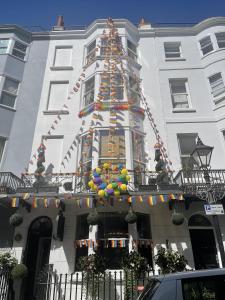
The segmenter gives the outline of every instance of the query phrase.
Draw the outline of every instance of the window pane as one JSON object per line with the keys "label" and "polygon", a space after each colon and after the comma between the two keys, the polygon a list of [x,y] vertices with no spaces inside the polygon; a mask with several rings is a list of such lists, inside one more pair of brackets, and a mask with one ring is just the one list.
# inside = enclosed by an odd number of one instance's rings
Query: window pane
{"label": "window pane", "polygon": [[17,95],[18,87],[19,83],[18,82],[8,78],[6,78],[4,84],[3,90],[11,93],[15,95]]}
{"label": "window pane", "polygon": [[200,44],[203,55],[204,55],[212,51],[213,50],[213,46],[211,40],[212,39],[208,36],[200,40]]}
{"label": "window pane", "polygon": [[192,134],[194,135],[178,135],[179,144],[180,148],[180,154],[183,155],[190,155],[193,151],[196,145],[196,142],[197,134]]}
{"label": "window pane", "polygon": [[224,83],[222,78],[221,73],[218,73],[214,75],[210,77],[209,76],[209,80],[211,87],[213,96],[215,97],[223,93],[224,91],[225,93],[225,88]]}
{"label": "window pane", "polygon": [[222,276],[218,276],[208,277],[198,278],[186,279],[182,280],[182,284],[183,294],[184,300],[200,299],[205,300],[220,300],[224,299],[225,287],[225,275],[220,275]]}
{"label": "window pane", "polygon": [[0,48],[5,47],[7,48],[9,43],[9,39],[2,39],[4,40],[0,40]]}
{"label": "window pane", "polygon": [[165,53],[165,55],[167,58],[180,57],[180,43],[176,42],[172,42],[174,43],[164,43]]}
{"label": "window pane", "polygon": [[101,74],[101,81],[100,94],[105,98],[102,100],[109,100],[110,98],[112,99],[123,100],[124,95],[123,94],[123,89],[124,91],[123,84],[123,78],[121,74],[114,73],[116,74],[111,75],[108,73],[103,73],[105,74]]}
{"label": "window pane", "polygon": [[12,55],[13,55],[21,59],[24,59],[25,55],[26,54],[15,49],[13,49]]}
{"label": "window pane", "polygon": [[171,79],[170,83],[171,85],[171,89],[173,94],[176,93],[186,93],[186,87],[185,82],[187,81],[182,80],[178,80],[174,81],[176,80],[172,81]]}
{"label": "window pane", "polygon": [[1,162],[4,149],[6,140],[5,139],[5,138],[0,137],[0,162]]}
{"label": "window pane", "polygon": [[215,34],[217,39],[218,47],[221,48],[225,48],[225,32],[220,32]]}
{"label": "window pane", "polygon": [[11,107],[14,107],[15,103],[16,96],[8,94],[3,91],[2,92],[2,93],[0,101],[1,104]]}
{"label": "window pane", "polygon": [[127,40],[127,44],[128,50],[129,48],[132,52],[136,53],[137,52],[136,45],[131,42],[132,41]]}
{"label": "window pane", "polygon": [[14,45],[14,48],[23,52],[26,52],[27,46],[17,41],[16,41]]}
{"label": "window pane", "polygon": [[90,137],[86,135],[82,137],[81,146],[81,162],[84,163],[91,160],[92,156],[92,138],[88,138]]}
{"label": "window pane", "polygon": [[110,134],[108,130],[101,130],[100,133],[100,157],[103,158],[110,158],[108,157],[117,158],[124,158],[125,156],[125,137],[124,132],[125,131],[121,130],[116,131],[113,135]]}
{"label": "window pane", "polygon": [[90,103],[94,102],[94,93],[95,81],[95,77],[93,77],[85,82],[84,93],[84,102],[85,106],[90,104]]}
{"label": "window pane", "polygon": [[88,54],[94,50],[95,50],[96,46],[96,40],[94,41],[90,44],[87,46],[87,54]]}
{"label": "window pane", "polygon": [[145,158],[144,157],[144,137],[138,133],[132,132],[133,151],[133,156],[134,160],[142,162],[144,162]]}

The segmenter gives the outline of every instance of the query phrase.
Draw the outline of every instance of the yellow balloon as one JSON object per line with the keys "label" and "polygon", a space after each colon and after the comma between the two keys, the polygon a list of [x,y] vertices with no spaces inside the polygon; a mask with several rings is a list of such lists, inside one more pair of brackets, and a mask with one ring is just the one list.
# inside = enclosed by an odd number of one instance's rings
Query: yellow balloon
{"label": "yellow balloon", "polygon": [[98,192],[98,196],[103,197],[104,197],[105,193],[105,191],[103,190],[99,190]]}
{"label": "yellow balloon", "polygon": [[103,166],[106,170],[107,169],[109,168],[109,164],[108,163],[104,163]]}
{"label": "yellow balloon", "polygon": [[94,183],[92,180],[88,182],[88,186],[91,187],[95,184]]}
{"label": "yellow balloon", "polygon": [[97,189],[97,185],[93,184],[91,188],[92,190],[96,191]]}
{"label": "yellow balloon", "polygon": [[127,185],[126,184],[122,184],[121,186],[120,184],[120,189],[124,191],[127,190]]}
{"label": "yellow balloon", "polygon": [[115,190],[114,193],[115,196],[118,197],[120,196],[120,191],[119,190]]}
{"label": "yellow balloon", "polygon": [[96,173],[99,174],[101,173],[101,168],[97,167],[95,170]]}
{"label": "yellow balloon", "polygon": [[108,184],[107,187],[107,189],[112,189],[112,184]]}
{"label": "yellow balloon", "polygon": [[126,179],[128,182],[131,178],[129,175],[126,175]]}
{"label": "yellow balloon", "polygon": [[121,172],[121,174],[126,175],[127,175],[128,172],[127,169],[122,169]]}

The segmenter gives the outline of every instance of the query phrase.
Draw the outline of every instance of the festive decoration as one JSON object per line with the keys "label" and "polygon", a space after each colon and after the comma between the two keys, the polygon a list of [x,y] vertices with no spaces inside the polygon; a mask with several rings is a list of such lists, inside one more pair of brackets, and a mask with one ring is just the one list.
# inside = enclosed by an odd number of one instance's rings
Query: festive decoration
{"label": "festive decoration", "polygon": [[104,163],[102,167],[98,167],[93,170],[92,174],[92,178],[88,183],[88,185],[93,192],[97,192],[98,196],[102,198],[105,197],[114,196],[119,197],[121,193],[125,193],[127,191],[127,187],[129,176],[127,175],[128,171],[120,164],[116,167],[112,168],[109,163]]}
{"label": "festive decoration", "polygon": [[133,211],[132,207],[130,206],[128,214],[125,216],[125,220],[128,224],[132,224],[136,222],[137,220],[137,216]]}
{"label": "festive decoration", "polygon": [[172,223],[175,225],[182,225],[184,222],[184,215],[181,213],[179,213],[173,212],[171,219]]}
{"label": "festive decoration", "polygon": [[11,226],[16,227],[22,224],[23,220],[23,216],[19,213],[14,213],[14,214],[10,216],[9,222]]}
{"label": "festive decoration", "polygon": [[90,225],[97,225],[99,222],[99,216],[97,211],[95,207],[92,212],[91,211],[87,217],[87,223]]}

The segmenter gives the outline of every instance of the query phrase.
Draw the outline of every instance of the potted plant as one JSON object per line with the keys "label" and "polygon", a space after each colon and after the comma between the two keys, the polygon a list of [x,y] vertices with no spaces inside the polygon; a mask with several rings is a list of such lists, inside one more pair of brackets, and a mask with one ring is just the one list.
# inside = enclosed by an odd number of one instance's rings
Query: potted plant
{"label": "potted plant", "polygon": [[16,227],[22,224],[23,220],[23,218],[22,214],[18,213],[14,213],[14,214],[10,216],[9,222],[11,226]]}

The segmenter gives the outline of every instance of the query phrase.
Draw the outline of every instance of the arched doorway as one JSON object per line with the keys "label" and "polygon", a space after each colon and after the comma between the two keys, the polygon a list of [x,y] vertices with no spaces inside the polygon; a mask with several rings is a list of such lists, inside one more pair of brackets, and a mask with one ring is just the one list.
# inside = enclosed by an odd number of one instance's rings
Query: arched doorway
{"label": "arched doorway", "polygon": [[207,218],[200,214],[195,214],[190,218],[188,223],[193,254],[195,266],[195,269],[202,269],[215,268],[219,267],[217,259],[217,251],[214,233],[214,231],[210,221]]}
{"label": "arched doorway", "polygon": [[28,268],[29,274],[26,280],[24,294],[24,299],[34,299],[35,288],[35,284],[37,277],[49,262],[49,257],[51,245],[52,231],[52,221],[47,217],[39,217],[32,222],[29,228],[28,233],[26,248],[24,258],[24,262]]}

